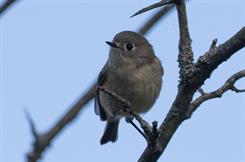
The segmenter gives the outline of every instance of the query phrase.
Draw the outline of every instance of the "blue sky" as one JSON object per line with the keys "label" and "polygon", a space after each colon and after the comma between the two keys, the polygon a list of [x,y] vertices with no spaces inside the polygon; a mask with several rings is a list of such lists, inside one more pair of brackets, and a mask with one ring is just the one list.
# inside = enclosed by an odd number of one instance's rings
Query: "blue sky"
{"label": "blue sky", "polygon": [[[157,1],[149,0],[116,1],[80,0],[21,0],[0,18],[0,162],[24,162],[25,155],[31,148],[33,139],[27,122],[24,115],[24,108],[28,109],[36,124],[39,131],[44,132],[48,130],[90,86],[105,63],[108,57],[109,48],[103,41],[111,40],[116,33],[125,30],[131,30],[136,31],[156,10],[141,15],[134,18],[128,18],[138,10]],[[237,94],[233,92],[227,92],[222,98],[209,101],[203,104],[194,114],[190,120],[184,122],[177,131],[159,161],[165,162],[245,162],[245,130],[244,126],[245,120],[245,94]],[[146,143],[139,133],[129,125],[122,121],[119,130],[119,137],[117,143],[100,146],[99,141],[104,129],[104,125],[94,113],[93,108],[93,102],[91,102],[75,121],[71,124],[53,141],[52,145],[45,153],[42,160],[44,162],[113,161],[136,161],[145,148]],[[213,39],[218,37],[218,44],[227,40],[245,24],[245,2],[241,0],[200,0],[187,3],[190,31],[193,42],[193,48],[196,59],[208,49]],[[172,103],[177,92],[178,72],[177,56],[178,52],[178,25],[176,12],[174,11],[156,25],[146,37],[154,47],[156,55],[161,59],[165,71],[163,88],[160,96],[152,110],[143,116],[149,122],[155,120],[162,122]],[[220,66],[205,83],[204,90],[208,92],[216,89],[222,85],[228,77],[240,70],[244,69],[245,51],[244,49],[235,54],[231,59]],[[236,83],[238,87],[245,88],[245,78]]]}

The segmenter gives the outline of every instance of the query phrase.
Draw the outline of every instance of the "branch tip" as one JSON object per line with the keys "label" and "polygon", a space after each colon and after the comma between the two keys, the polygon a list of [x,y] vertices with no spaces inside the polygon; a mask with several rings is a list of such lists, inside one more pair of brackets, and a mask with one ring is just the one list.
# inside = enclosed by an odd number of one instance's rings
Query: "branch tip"
{"label": "branch tip", "polygon": [[156,138],[157,137],[158,137],[159,134],[158,123],[157,121],[153,121],[152,124],[152,132]]}
{"label": "branch tip", "polygon": [[28,110],[29,109],[24,109],[24,112],[29,125],[30,125],[31,130],[32,134],[36,140],[38,137],[38,135],[36,127],[32,118]]}
{"label": "branch tip", "polygon": [[203,89],[202,88],[198,88],[198,92],[202,95],[206,94],[205,93]]}
{"label": "branch tip", "polygon": [[209,50],[210,51],[214,50],[217,46],[216,45],[218,40],[217,39],[216,37],[212,42],[212,43]]}
{"label": "branch tip", "polygon": [[167,5],[175,3],[174,2],[174,0],[163,0],[159,2],[153,4],[138,11],[134,14],[131,16],[129,17],[131,18],[143,13],[153,9]]}
{"label": "branch tip", "polygon": [[12,4],[16,4],[14,3],[18,1],[19,0],[6,0],[1,3],[0,4],[1,4],[0,9],[0,16],[3,15],[4,12],[8,9],[14,5]]}
{"label": "branch tip", "polygon": [[190,105],[188,110],[186,114],[187,114],[186,117],[187,119],[191,117],[192,113],[204,102],[211,99],[215,98],[219,98],[222,97],[223,94],[229,90],[235,91],[237,93],[245,92],[245,89],[239,89],[235,87],[234,83],[240,79],[245,77],[245,70],[242,70],[234,74],[228,79],[226,81],[221,87],[214,91],[209,93],[205,93],[203,94],[192,102]]}
{"label": "branch tip", "polygon": [[240,93],[245,92],[245,89],[239,89],[234,85],[232,85],[231,88],[231,90],[237,93]]}

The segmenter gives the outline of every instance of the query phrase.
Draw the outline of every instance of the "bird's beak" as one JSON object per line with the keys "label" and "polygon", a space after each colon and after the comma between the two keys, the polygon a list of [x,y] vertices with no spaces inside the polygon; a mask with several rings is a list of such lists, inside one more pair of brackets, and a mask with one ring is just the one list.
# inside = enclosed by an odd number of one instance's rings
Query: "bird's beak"
{"label": "bird's beak", "polygon": [[107,44],[114,48],[119,48],[115,42],[106,41]]}

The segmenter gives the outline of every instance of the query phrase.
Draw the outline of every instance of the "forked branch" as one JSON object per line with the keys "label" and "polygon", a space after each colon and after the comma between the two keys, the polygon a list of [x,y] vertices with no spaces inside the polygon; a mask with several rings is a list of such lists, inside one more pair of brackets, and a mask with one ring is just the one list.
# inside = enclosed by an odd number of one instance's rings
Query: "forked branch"
{"label": "forked branch", "polygon": [[212,92],[208,93],[204,93],[199,97],[191,103],[187,113],[187,118],[190,118],[193,112],[204,102],[211,99],[218,98],[222,97],[223,94],[229,90],[234,91],[237,93],[245,92],[245,89],[240,89],[236,88],[235,83],[240,79],[245,77],[245,70],[241,70],[233,75],[225,82],[223,86],[222,86],[218,89]]}
{"label": "forked branch", "polygon": [[[185,0],[179,0],[176,4],[178,13],[180,32],[179,53],[178,58],[180,70],[180,82],[178,92],[174,101],[165,119],[160,127],[160,140],[159,140],[161,148],[158,152],[153,152],[147,147],[137,162],[154,162],[158,160],[158,159],[164,151],[172,137],[176,131],[183,121],[187,119],[185,115],[189,112],[189,108],[192,102],[194,94],[204,83],[211,75],[214,70],[221,64],[245,46],[245,27],[224,43],[216,47],[217,40],[214,40],[208,52],[207,52],[202,56],[198,59],[197,63],[193,63],[193,56],[191,46],[191,40],[189,34],[187,19],[187,15],[185,9]],[[233,87],[232,89],[238,91],[244,91]],[[204,93],[202,90],[199,92]]]}

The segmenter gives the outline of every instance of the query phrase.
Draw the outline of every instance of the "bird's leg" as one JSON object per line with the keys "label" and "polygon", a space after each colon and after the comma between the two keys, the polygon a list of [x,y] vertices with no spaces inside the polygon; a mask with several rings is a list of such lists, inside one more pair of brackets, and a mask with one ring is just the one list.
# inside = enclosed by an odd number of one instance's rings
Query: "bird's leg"
{"label": "bird's leg", "polygon": [[157,127],[157,123],[155,120],[152,124],[152,128],[137,112],[135,112],[132,106],[129,101],[120,96],[113,92],[103,87],[99,86],[98,85],[98,89],[117,99],[117,100],[123,104],[124,109],[119,111],[113,115],[115,116],[123,114],[121,113],[125,113],[129,114],[134,117],[139,123],[143,131],[140,130],[136,124],[132,121],[133,119],[131,116],[131,119],[127,119],[126,121],[132,125],[146,140],[148,144],[150,149],[154,152],[161,149],[158,148],[160,148],[159,135],[160,133]]}
{"label": "bird's leg", "polygon": [[126,122],[131,124],[140,134],[144,137],[147,142],[148,140],[148,138],[145,134],[133,121],[134,117],[130,116],[132,117],[128,117],[126,118]]}

